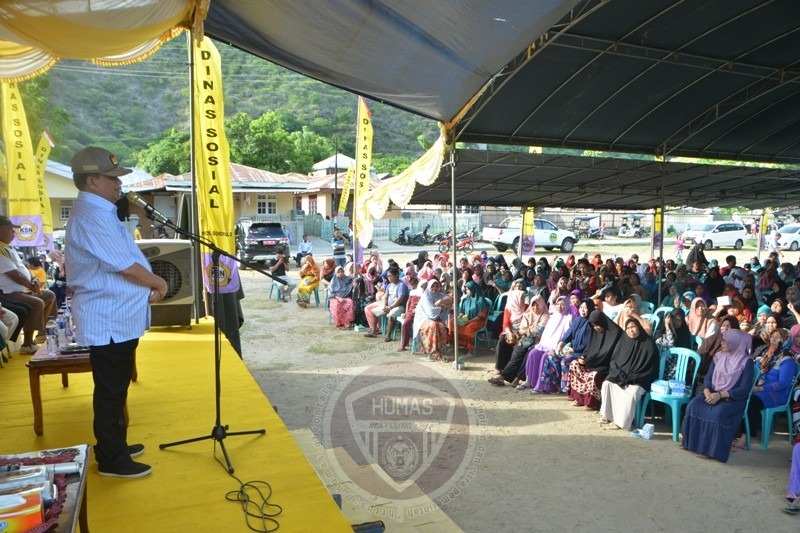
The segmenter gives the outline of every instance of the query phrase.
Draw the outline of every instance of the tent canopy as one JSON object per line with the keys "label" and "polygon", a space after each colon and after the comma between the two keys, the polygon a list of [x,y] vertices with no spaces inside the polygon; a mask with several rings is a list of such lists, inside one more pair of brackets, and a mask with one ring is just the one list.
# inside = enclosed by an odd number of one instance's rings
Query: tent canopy
{"label": "tent canopy", "polygon": [[[501,0],[490,2],[478,0],[329,0],[220,0],[116,1],[62,0],[35,4],[14,3],[0,8],[0,38],[32,48],[64,50],[66,31],[81,25],[100,31],[113,19],[113,31],[91,43],[101,47],[127,24],[143,20],[135,30],[152,41],[168,37],[167,23],[199,27],[206,9],[205,34],[311,77],[447,124],[453,140],[469,143],[503,144],[667,156],[667,164],[599,157],[480,153],[460,154],[456,185],[459,203],[510,205],[525,203],[573,206],[588,205],[654,207],[663,172],[667,173],[668,204],[774,206],[792,203],[800,160],[800,3],[774,0]],[[444,202],[436,184],[433,190],[418,188],[413,201]],[[0,75],[4,75],[6,59],[19,61],[19,50],[0,44]],[[675,157],[724,159],[722,166],[675,162]],[[758,169],[738,164],[743,161],[782,163],[780,168]],[[98,51],[98,56],[125,55],[111,47]],[[36,31],[41,22],[63,31]],[[68,38],[77,39],[94,34],[83,30]]]}

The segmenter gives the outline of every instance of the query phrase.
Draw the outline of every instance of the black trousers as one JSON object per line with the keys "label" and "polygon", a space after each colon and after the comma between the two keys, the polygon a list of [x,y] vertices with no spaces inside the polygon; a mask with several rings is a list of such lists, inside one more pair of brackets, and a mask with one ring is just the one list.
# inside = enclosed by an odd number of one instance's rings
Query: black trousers
{"label": "black trousers", "polygon": [[502,376],[506,381],[511,382],[517,378],[523,381],[526,379],[525,370],[525,364],[528,353],[534,345],[535,339],[527,337],[524,337],[518,344],[513,347],[509,361],[501,372]]}
{"label": "black trousers", "polygon": [[124,408],[131,379],[135,352],[140,339],[134,339],[129,341],[101,346],[90,346],[90,357],[94,386],[93,402],[94,416],[93,428],[97,443],[95,451],[98,464],[107,467],[123,465],[131,461],[127,446],[127,430],[124,414]]}

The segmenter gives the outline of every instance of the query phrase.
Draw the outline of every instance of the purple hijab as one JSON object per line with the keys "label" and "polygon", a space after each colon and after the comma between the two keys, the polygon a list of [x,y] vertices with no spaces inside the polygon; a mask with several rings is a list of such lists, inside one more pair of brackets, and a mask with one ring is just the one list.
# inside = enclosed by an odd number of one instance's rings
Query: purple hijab
{"label": "purple hijab", "polygon": [[715,391],[730,390],[738,381],[746,364],[752,364],[752,359],[748,353],[748,349],[752,341],[752,337],[747,333],[737,329],[731,329],[721,333],[727,345],[727,351],[721,351],[714,355],[714,370],[712,376],[712,385]]}

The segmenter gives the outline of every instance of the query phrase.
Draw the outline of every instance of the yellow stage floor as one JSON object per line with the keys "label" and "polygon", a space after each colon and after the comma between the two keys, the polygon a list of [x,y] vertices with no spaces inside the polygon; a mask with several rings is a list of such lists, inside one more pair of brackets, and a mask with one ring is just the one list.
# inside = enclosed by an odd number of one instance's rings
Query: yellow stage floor
{"label": "yellow stage floor", "polygon": [[[95,532],[249,531],[240,503],[226,501],[226,493],[238,489],[240,483],[231,477],[215,458],[225,463],[221,452],[212,439],[161,450],[157,445],[210,434],[215,422],[213,326],[206,320],[189,331],[182,328],[156,328],[142,339],[137,354],[139,381],[131,385],[128,402],[130,418],[129,443],[144,442],[147,452],[137,459],[153,466],[153,474],[145,478],[129,480],[99,477],[95,463],[89,467],[88,494],[89,527]],[[316,474],[242,362],[223,338],[221,420],[231,432],[265,428],[266,435],[230,436],[224,441],[237,477],[244,482],[264,480],[273,487],[270,501],[284,508],[277,520],[283,532],[353,531]],[[60,375],[41,377],[44,418],[44,436],[35,436],[26,357],[16,354],[0,373],[5,398],[0,419],[3,430],[0,454],[94,443],[92,428],[92,383],[90,373],[70,375],[70,386],[62,389]],[[251,524],[259,530],[263,527],[251,519]]]}

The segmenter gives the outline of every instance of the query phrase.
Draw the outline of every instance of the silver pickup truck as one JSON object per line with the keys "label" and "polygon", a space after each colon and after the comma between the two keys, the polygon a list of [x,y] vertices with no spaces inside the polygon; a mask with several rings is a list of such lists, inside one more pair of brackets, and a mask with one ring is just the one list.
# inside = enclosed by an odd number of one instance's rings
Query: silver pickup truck
{"label": "silver pickup truck", "polygon": [[[571,231],[559,229],[555,224],[545,219],[535,218],[534,223],[535,228],[534,232],[535,246],[543,248],[548,251],[558,248],[563,252],[568,253],[572,251],[579,238]],[[522,216],[505,218],[496,228],[491,226],[482,228],[482,241],[490,243],[500,252],[504,252],[509,249],[517,250],[521,233]]]}

